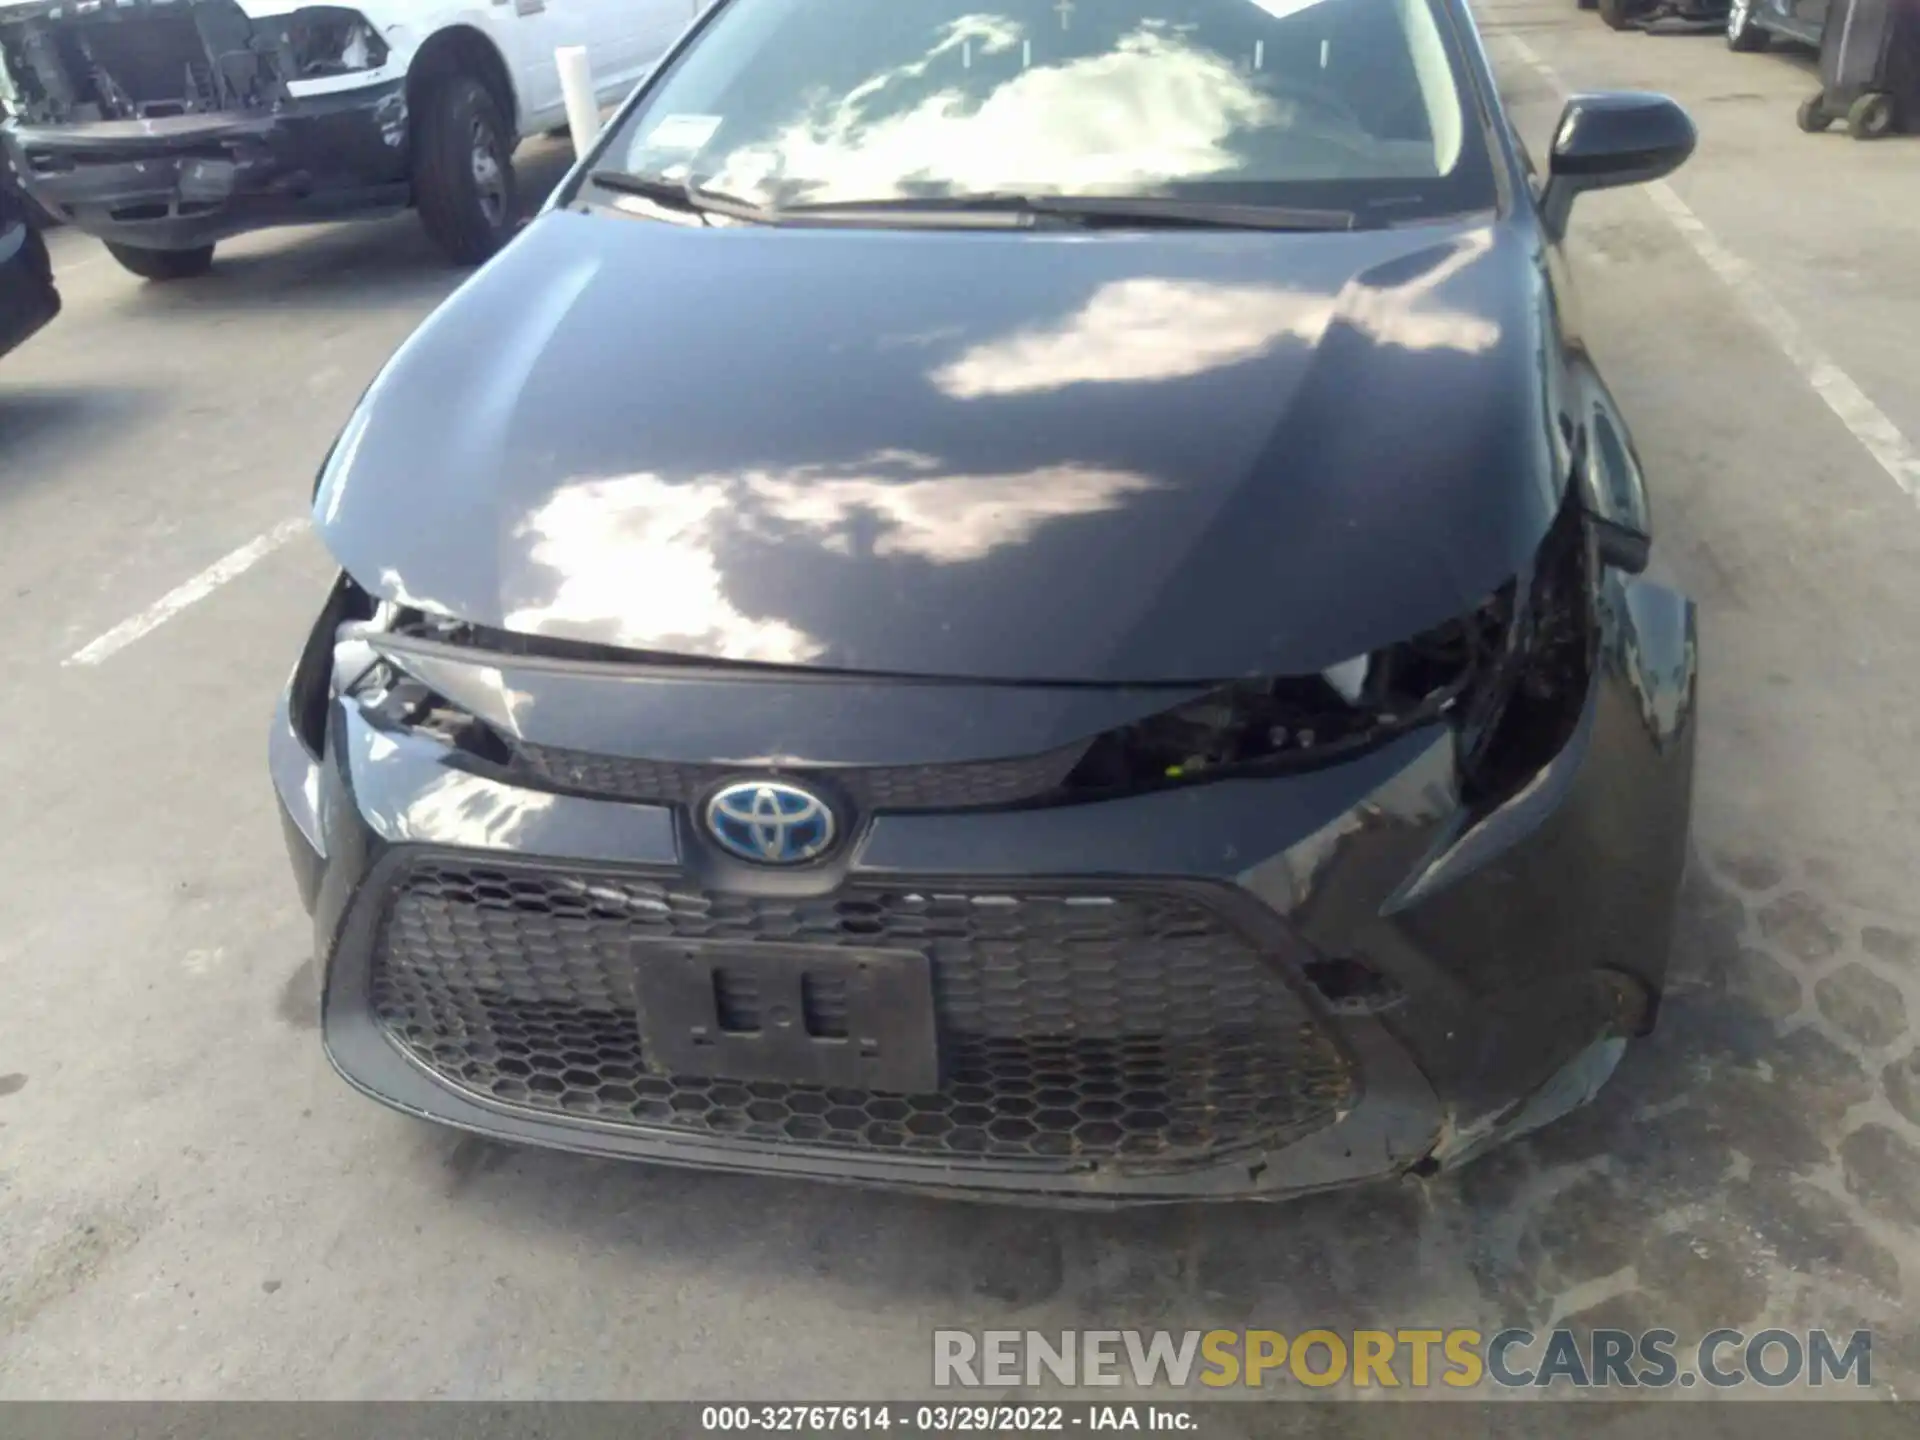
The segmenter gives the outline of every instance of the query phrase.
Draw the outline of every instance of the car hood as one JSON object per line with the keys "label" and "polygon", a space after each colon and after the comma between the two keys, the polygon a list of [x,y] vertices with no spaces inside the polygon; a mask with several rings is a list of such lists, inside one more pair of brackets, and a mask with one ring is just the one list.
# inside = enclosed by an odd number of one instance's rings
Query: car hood
{"label": "car hood", "polygon": [[1525,566],[1557,504],[1544,391],[1540,282],[1527,236],[1495,223],[1332,234],[714,228],[560,211],[545,215],[444,304],[389,361],[337,442],[314,497],[317,528],[345,569],[381,597],[513,632],[725,660],[920,675],[1119,683],[1313,672],[1463,613]]}

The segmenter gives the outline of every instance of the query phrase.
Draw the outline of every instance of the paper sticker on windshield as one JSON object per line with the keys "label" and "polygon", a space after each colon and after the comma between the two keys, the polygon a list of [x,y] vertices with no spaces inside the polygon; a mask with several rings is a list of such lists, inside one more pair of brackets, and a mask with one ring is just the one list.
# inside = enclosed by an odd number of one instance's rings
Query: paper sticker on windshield
{"label": "paper sticker on windshield", "polygon": [[678,114],[665,117],[646,137],[647,146],[658,149],[694,151],[700,149],[720,126],[722,117],[710,115],[688,114]]}
{"label": "paper sticker on windshield", "polygon": [[1256,7],[1279,19],[1284,19],[1309,9],[1323,2],[1323,0],[1250,0]]}

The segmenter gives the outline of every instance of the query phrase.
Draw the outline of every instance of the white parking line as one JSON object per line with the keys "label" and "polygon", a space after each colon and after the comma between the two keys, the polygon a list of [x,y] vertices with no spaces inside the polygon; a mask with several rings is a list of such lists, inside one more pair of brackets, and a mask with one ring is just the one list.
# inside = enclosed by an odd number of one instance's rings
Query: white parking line
{"label": "white parking line", "polygon": [[113,656],[252,567],[256,563],[308,529],[310,517],[303,515],[287,520],[231,552],[138,613],[111,628],[63,661],[64,666],[95,666]]}
{"label": "white parking line", "polygon": [[56,283],[64,277],[93,267],[110,258],[101,243],[77,232],[65,228],[46,233],[45,237],[53,261]]}
{"label": "white parking line", "polygon": [[[1848,374],[1809,338],[1787,310],[1767,292],[1757,272],[1744,260],[1727,249],[1705,223],[1665,181],[1646,186],[1651,200],[1699,257],[1725,283],[1753,321],[1772,338],[1778,348],[1863,447],[1910,498],[1920,501],[1920,452]],[[1506,45],[1509,51],[1563,96],[1570,90],[1559,75],[1524,40],[1505,34],[1488,37]]]}

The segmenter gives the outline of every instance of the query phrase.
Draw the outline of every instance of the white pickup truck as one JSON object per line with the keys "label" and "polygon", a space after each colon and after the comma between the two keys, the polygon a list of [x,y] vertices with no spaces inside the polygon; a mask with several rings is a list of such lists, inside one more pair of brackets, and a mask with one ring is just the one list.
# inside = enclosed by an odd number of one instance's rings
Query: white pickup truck
{"label": "white pickup truck", "polygon": [[511,157],[519,139],[564,126],[566,116],[555,52],[566,45],[587,48],[602,104],[621,99],[700,12],[706,0],[357,0],[357,8],[282,0],[0,0],[0,136],[27,191],[61,220],[102,239],[124,267],[151,280],[175,279],[204,273],[220,240],[256,228],[416,208],[429,235],[458,264],[481,263],[510,237],[518,211]]}

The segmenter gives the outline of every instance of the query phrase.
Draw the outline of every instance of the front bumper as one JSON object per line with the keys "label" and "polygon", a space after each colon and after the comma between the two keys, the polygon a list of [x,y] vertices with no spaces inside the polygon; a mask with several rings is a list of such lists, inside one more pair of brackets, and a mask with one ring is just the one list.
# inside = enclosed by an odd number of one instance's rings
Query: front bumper
{"label": "front bumper", "polygon": [[54,319],[61,307],[45,245],[38,233],[22,221],[9,225],[0,219],[0,355],[7,353]]}
{"label": "front bumper", "polygon": [[[1457,800],[1451,736],[1421,731],[1347,763],[1283,780],[1233,781],[1057,809],[877,815],[831,874],[742,881],[711,869],[683,811],[518,788],[450,766],[439,745],[377,730],[348,702],[331,705],[325,757],[309,755],[282,704],[270,754],[290,851],[315,923],[325,1046],[337,1070],[357,1088],[403,1111],[490,1136],[578,1151],[713,1168],[1082,1204],[1285,1195],[1454,1163],[1584,1101],[1611,1068],[1626,1036],[1649,1025],[1661,991],[1690,810],[1695,643],[1691,604],[1657,585],[1607,577],[1602,657],[1571,742],[1527,787],[1491,813],[1471,814]],[[1310,1030],[1337,1053],[1347,1084],[1325,1114],[1261,1142],[1165,1160],[1115,1153],[954,1156],[656,1123],[621,1123],[522,1104],[462,1079],[459,1058],[442,1065],[384,1020],[376,971],[407,875],[479,865],[509,890],[520,874],[565,875],[632,894],[677,884],[701,906],[770,904],[792,908],[872,891],[991,893],[1030,885],[1195,894],[1253,945]],[[462,916],[407,919],[457,958],[473,939]],[[1357,961],[1377,982],[1352,993],[1327,987],[1325,960]],[[990,937],[1003,968],[1037,964],[1001,933]],[[544,972],[593,986],[564,955]],[[536,945],[566,941],[564,920]]]}
{"label": "front bumper", "polygon": [[104,240],[155,249],[188,249],[268,226],[324,220],[401,208],[409,201],[409,126],[404,81],[394,80],[367,87],[295,100],[269,113],[235,112],[57,126],[31,126],[12,121],[0,133],[24,186],[39,203],[66,222]]}

